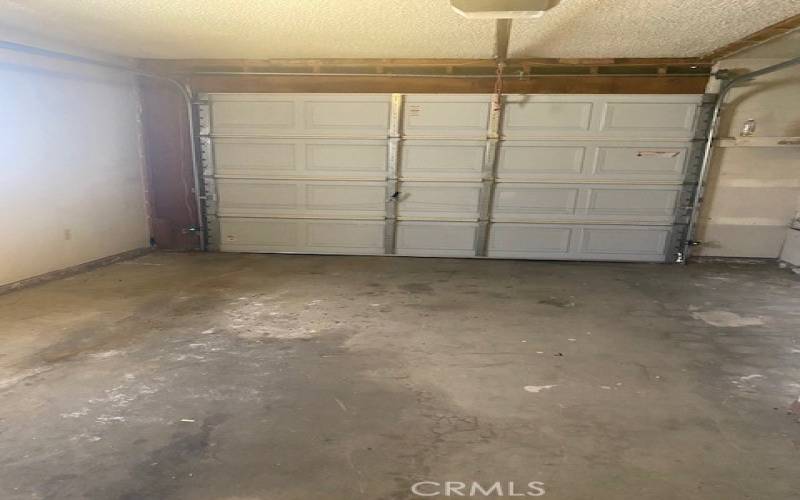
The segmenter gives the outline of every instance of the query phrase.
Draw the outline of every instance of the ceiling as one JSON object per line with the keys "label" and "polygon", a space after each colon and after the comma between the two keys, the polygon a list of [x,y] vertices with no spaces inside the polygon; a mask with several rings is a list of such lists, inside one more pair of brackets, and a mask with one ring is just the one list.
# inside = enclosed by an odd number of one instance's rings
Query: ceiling
{"label": "ceiling", "polygon": [[[41,0],[0,0],[0,29],[7,34],[21,33],[46,35],[49,39],[123,56],[157,58],[490,58],[493,51],[494,21],[464,19],[451,10],[447,0]],[[800,0],[562,0],[541,19],[513,21],[509,57],[603,58],[608,57],[697,57],[800,12]]]}

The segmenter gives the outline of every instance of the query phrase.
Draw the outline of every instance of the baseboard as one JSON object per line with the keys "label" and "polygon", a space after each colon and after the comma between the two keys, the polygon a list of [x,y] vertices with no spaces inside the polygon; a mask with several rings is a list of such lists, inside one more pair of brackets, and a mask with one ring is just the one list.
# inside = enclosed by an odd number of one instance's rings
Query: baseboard
{"label": "baseboard", "polygon": [[75,275],[112,264],[118,262],[135,258],[144,255],[153,251],[151,247],[144,247],[105,257],[84,263],[53,271],[0,286],[0,295],[63,278]]}

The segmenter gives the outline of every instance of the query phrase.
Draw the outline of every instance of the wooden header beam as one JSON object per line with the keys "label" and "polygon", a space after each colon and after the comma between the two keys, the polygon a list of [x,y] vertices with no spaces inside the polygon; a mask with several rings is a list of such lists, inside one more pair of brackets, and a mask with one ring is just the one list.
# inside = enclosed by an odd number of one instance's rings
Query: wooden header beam
{"label": "wooden header beam", "polygon": [[[385,74],[398,73],[418,73],[441,74],[477,73],[482,70],[487,74],[492,74],[496,68],[496,59],[338,59],[266,59],[262,60],[240,59],[146,59],[140,61],[140,68],[159,73],[177,75],[203,71],[276,71],[283,72],[342,73],[349,72]],[[562,70],[571,74],[582,69],[587,73],[600,72],[612,69],[618,74],[629,70],[635,74],[650,71],[655,74],[658,67],[670,67],[683,72],[696,73],[711,67],[711,62],[694,58],[614,58],[592,59],[519,58],[506,60],[507,66],[523,68],[533,73],[542,68],[549,71]]]}
{"label": "wooden header beam", "polygon": [[[490,78],[440,78],[420,76],[410,77],[378,76],[230,76],[197,75],[186,78],[195,92],[261,92],[284,93],[304,92],[353,93],[492,93],[494,89],[494,80]],[[539,93],[662,94],[701,94],[705,92],[708,74],[692,76],[630,76],[608,75],[552,76],[509,78],[504,80],[503,89],[505,93],[533,94]]]}

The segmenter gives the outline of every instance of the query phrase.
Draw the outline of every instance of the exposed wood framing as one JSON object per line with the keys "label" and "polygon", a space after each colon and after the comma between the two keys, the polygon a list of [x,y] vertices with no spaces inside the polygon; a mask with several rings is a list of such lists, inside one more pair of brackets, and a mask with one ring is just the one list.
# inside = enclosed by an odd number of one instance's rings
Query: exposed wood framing
{"label": "exposed wood framing", "polygon": [[[349,74],[347,73],[458,75],[493,74],[496,68],[496,59],[271,59],[259,60],[237,59],[186,59],[182,60],[140,60],[142,69],[164,74],[178,75],[204,71],[254,71],[292,73]],[[523,59],[507,59],[509,74],[542,75],[616,74],[632,74],[636,75],[665,73],[673,75],[690,74],[707,74],[710,70],[710,61],[693,58],[626,58],[580,59],[527,58]]]}
{"label": "exposed wood framing", "polygon": [[[494,79],[486,79],[416,77],[408,78],[387,76],[382,77],[334,76],[202,76],[198,75],[188,79],[197,92],[232,92],[313,93],[317,92],[340,93],[493,93]],[[693,94],[703,94],[708,78],[708,74],[691,76],[630,76],[608,75],[578,76],[553,76],[510,78],[504,81],[503,92],[508,93],[554,93]]]}
{"label": "exposed wood framing", "polygon": [[800,27],[800,14],[792,17],[751,34],[739,40],[719,48],[703,56],[703,59],[715,61],[728,57],[743,50],[759,45],[765,42],[783,35]]}

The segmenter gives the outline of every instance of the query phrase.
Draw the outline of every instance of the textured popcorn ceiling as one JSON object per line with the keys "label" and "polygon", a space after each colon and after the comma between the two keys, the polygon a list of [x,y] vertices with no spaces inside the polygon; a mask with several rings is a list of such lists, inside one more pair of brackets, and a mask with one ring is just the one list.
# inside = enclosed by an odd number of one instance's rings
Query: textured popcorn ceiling
{"label": "textured popcorn ceiling", "polygon": [[[6,32],[39,33],[48,37],[125,56],[159,58],[483,58],[492,57],[494,21],[464,19],[451,10],[447,0],[43,0],[0,0],[0,28]],[[612,57],[667,57],[698,56],[800,12],[800,0],[563,0],[540,20],[514,20],[509,56],[514,57],[550,57],[573,58]]]}

